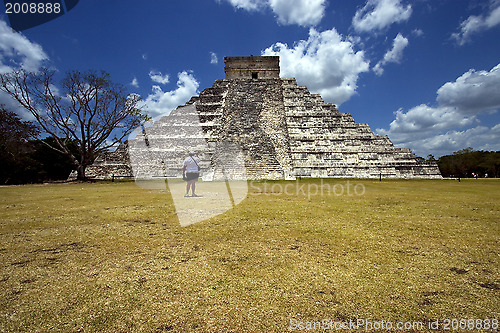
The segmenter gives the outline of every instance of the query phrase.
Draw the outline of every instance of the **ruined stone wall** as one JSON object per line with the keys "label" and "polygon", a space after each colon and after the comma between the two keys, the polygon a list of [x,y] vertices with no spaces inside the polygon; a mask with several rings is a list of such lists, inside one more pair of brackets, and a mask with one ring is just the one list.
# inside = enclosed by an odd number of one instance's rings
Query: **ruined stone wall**
{"label": "ruined stone wall", "polygon": [[[86,168],[86,177],[94,179],[124,179],[133,177],[128,150],[128,146],[126,143],[118,146],[114,152],[106,152],[97,157],[93,164]],[[75,180],[77,177],[77,173],[75,169],[69,174],[68,180]]]}

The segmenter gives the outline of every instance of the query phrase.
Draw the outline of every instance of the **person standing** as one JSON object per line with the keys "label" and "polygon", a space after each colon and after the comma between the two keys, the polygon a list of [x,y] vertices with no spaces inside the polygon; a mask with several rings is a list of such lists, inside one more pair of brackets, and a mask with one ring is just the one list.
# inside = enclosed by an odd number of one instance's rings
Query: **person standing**
{"label": "person standing", "polygon": [[195,193],[196,183],[198,180],[200,169],[199,165],[200,161],[197,155],[194,151],[190,151],[188,157],[184,160],[183,167],[183,178],[187,183],[186,188],[186,192],[185,197],[189,197],[189,192],[191,187],[192,197],[199,197]]}

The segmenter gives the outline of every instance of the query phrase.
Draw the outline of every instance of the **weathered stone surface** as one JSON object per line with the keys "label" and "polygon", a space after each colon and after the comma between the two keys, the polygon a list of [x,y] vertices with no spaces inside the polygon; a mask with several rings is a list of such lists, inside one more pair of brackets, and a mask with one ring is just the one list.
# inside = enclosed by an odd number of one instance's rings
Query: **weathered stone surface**
{"label": "weathered stone surface", "polygon": [[225,57],[225,73],[228,80],[245,78],[247,79],[272,78],[279,79],[280,70],[279,63],[279,57],[275,56],[262,57],[258,56],[257,57],[251,56],[249,57]]}
{"label": "weathered stone surface", "polygon": [[[127,144],[122,144],[113,152],[107,152],[102,154],[94,161],[93,165],[87,167],[86,172],[86,176],[90,178],[98,179],[127,178],[131,176],[132,170],[129,157],[128,148]],[[77,173],[74,171],[70,174],[69,179],[76,179]]]}
{"label": "weathered stone surface", "polygon": [[[419,163],[412,152],[405,148],[395,148],[387,136],[375,136],[368,125],[356,123],[350,114],[340,113],[335,105],[323,101],[320,95],[310,93],[306,87],[298,86],[294,78],[279,78],[279,57],[226,57],[225,80],[216,80],[212,87],[202,91],[199,96],[193,97],[184,107],[180,107],[145,129],[136,138],[121,146],[114,153],[106,153],[87,169],[89,177],[104,179],[113,177],[180,177],[182,173],[182,162],[188,150],[200,151],[201,166],[210,179],[291,179],[297,177],[402,178],[442,178],[436,163]],[[236,161],[227,156],[242,154],[244,173]],[[131,170],[129,153],[138,159]]]}

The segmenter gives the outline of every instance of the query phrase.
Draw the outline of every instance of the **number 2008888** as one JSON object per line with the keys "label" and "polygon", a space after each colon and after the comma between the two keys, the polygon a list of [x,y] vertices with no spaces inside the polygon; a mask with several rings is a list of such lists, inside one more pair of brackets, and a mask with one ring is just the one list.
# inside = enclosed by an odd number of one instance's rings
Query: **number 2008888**
{"label": "number 2008888", "polygon": [[61,13],[62,9],[60,3],[52,3],[48,2],[44,3],[10,3],[9,2],[5,3],[6,12],[4,13],[9,14],[53,14],[53,13],[57,14]]}

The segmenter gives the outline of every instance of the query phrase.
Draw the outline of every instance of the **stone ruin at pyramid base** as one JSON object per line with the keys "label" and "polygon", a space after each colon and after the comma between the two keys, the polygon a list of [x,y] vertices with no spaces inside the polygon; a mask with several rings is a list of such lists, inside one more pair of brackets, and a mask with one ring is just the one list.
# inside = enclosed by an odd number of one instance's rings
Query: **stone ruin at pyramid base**
{"label": "stone ruin at pyramid base", "polygon": [[374,135],[367,124],[356,123],[349,113],[340,113],[334,104],[324,102],[320,95],[310,93],[306,87],[298,85],[295,78],[279,78],[279,57],[225,57],[226,79],[216,80],[212,87],[204,90],[185,105],[174,110],[137,134],[135,138],[118,147],[116,151],[103,154],[87,169],[87,176],[94,179],[133,178],[182,178],[182,162],[190,149],[199,152],[204,180],[218,180],[237,179],[260,180],[295,179],[299,177],[328,178],[442,178],[436,163],[423,163],[418,161],[409,148],[395,148],[387,136]]}

